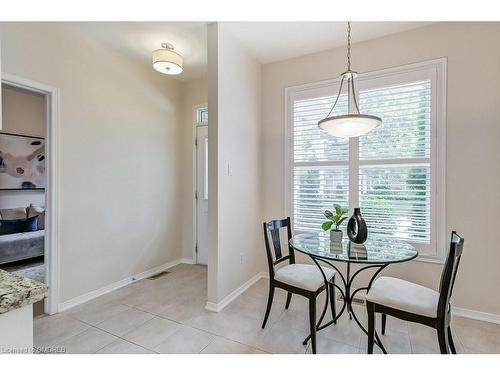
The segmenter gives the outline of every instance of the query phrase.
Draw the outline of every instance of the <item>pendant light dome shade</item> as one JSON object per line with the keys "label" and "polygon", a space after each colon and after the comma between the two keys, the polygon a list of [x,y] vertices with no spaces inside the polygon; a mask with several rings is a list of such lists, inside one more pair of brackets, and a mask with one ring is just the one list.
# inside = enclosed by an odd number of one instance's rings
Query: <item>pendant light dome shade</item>
{"label": "pendant light dome shade", "polygon": [[336,137],[345,138],[358,137],[368,133],[373,129],[381,124],[382,120],[378,116],[359,114],[350,114],[348,115],[344,115],[328,117],[322,120],[318,124],[319,128]]}
{"label": "pendant light dome shade", "polygon": [[153,68],[158,71],[164,74],[172,75],[176,75],[182,73],[183,69],[183,57],[174,51],[174,46],[168,43],[163,43],[161,49],[154,50],[152,54],[152,58]]}

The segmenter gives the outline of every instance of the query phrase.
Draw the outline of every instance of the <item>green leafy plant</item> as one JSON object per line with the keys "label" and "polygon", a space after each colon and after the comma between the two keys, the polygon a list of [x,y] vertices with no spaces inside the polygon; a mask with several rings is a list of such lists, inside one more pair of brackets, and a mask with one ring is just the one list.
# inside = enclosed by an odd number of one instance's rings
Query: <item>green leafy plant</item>
{"label": "green leafy plant", "polygon": [[343,208],[339,205],[338,204],[334,204],[335,212],[335,214],[328,210],[324,210],[324,215],[328,220],[323,223],[321,228],[325,231],[326,231],[330,230],[333,225],[335,224],[335,230],[339,230],[339,227],[342,223],[347,217],[346,215],[348,211],[348,210]]}

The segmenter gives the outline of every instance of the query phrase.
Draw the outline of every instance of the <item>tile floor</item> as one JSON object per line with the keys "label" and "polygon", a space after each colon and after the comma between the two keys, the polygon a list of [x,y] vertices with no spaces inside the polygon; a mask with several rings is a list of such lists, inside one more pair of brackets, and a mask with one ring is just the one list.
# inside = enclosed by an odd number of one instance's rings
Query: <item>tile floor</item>
{"label": "tile floor", "polygon": [[[35,318],[35,345],[41,347],[64,347],[67,353],[240,353],[248,354],[269,353],[310,353],[310,347],[300,344],[308,332],[307,301],[299,296],[294,296],[289,310],[285,310],[285,292],[277,291],[268,324],[264,330],[260,329],[267,297],[267,280],[260,280],[219,313],[212,313],[204,309],[206,298],[206,267],[182,264],[170,269],[171,273],[152,281],[145,279],[56,315]],[[437,340],[433,329],[388,317],[386,334],[382,339],[389,353],[439,353]],[[500,326],[463,318],[455,318],[452,326],[458,353],[500,353]],[[366,353],[366,337],[356,325],[345,314],[338,323],[318,333],[318,353]],[[355,306],[361,320],[366,320],[363,306]]]}

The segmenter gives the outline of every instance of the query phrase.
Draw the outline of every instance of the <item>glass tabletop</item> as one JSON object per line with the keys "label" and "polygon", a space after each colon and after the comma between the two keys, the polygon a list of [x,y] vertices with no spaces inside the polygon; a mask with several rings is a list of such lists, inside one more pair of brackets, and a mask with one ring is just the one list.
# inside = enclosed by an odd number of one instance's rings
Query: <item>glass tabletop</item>
{"label": "glass tabletop", "polygon": [[356,244],[350,241],[348,237],[344,235],[342,243],[335,243],[330,241],[330,234],[327,232],[309,232],[293,236],[289,244],[296,250],[300,252],[314,257],[345,262],[371,264],[382,264],[403,262],[411,260],[417,257],[418,253],[412,245],[402,240],[393,239],[374,235],[369,235],[367,241],[362,244]]}

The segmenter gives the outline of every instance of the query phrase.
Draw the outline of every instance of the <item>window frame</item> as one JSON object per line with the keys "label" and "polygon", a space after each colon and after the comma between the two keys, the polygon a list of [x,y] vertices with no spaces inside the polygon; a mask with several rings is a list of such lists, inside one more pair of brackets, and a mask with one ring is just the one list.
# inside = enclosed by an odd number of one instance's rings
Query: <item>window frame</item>
{"label": "window frame", "polygon": [[[443,263],[446,244],[446,207],[445,203],[446,181],[446,86],[447,58],[441,58],[432,60],[374,71],[359,74],[356,80],[356,90],[359,97],[359,91],[393,84],[404,83],[426,79],[431,79],[431,152],[429,160],[430,164],[431,192],[431,243],[427,245],[412,242],[420,252],[417,260],[430,262]],[[284,112],[284,204],[285,216],[291,216],[293,226],[293,189],[294,167],[303,163],[294,163],[293,124],[293,102],[297,100],[328,95],[336,95],[340,82],[339,78],[286,87],[284,94]],[[359,160],[359,138],[350,138],[349,143],[349,157],[348,161],[306,162],[302,164],[311,165],[349,165],[349,198],[350,214],[354,207],[359,207],[359,165],[375,165],[380,161],[378,165],[389,164],[387,159],[367,160]],[[408,163],[409,158],[400,160],[399,164]],[[357,187],[352,186],[352,181],[358,181]]]}
{"label": "window frame", "polygon": [[[199,126],[208,125],[208,106],[205,104],[201,104],[203,105],[199,105],[195,106],[194,111],[195,111],[194,118],[194,122],[195,126]],[[207,119],[206,121],[202,121],[203,113],[207,113]]]}

